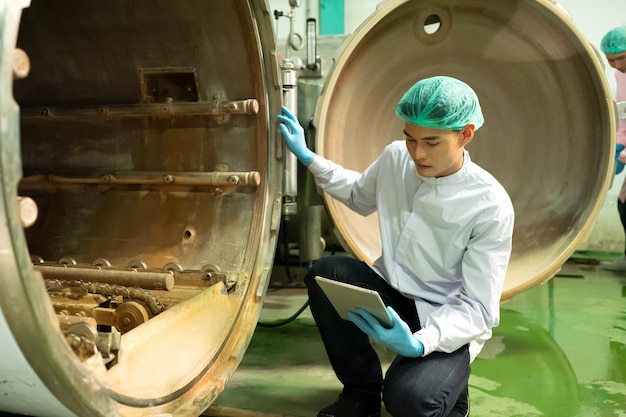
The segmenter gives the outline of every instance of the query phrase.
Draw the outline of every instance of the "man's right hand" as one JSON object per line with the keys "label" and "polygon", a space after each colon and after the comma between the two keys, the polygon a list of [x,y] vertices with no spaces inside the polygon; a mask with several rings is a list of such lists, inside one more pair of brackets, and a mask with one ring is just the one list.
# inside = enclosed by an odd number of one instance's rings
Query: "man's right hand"
{"label": "man's right hand", "polygon": [[289,149],[298,159],[303,165],[308,166],[312,161],[315,155],[312,151],[308,149],[305,139],[304,130],[294,115],[286,107],[282,106],[282,114],[277,115],[278,120],[282,122],[279,127],[286,144]]}

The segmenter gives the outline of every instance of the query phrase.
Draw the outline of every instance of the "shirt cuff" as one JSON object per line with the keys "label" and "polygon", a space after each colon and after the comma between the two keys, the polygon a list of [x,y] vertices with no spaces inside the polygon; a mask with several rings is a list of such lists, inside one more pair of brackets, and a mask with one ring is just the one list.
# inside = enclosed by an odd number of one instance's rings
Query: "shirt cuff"
{"label": "shirt cuff", "polygon": [[307,167],[308,169],[314,176],[328,170],[330,167],[330,161],[316,154],[311,162]]}
{"label": "shirt cuff", "polygon": [[433,352],[437,346],[437,343],[433,343],[432,341],[438,340],[439,336],[439,332],[435,329],[422,329],[417,332],[413,335],[422,343],[424,347],[424,351],[423,356],[425,356]]}

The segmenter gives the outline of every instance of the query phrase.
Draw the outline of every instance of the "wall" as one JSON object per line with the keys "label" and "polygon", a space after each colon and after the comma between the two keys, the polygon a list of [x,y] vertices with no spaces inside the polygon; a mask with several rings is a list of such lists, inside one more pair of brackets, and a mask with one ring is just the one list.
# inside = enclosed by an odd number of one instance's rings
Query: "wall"
{"label": "wall", "polygon": [[[561,0],[557,2],[572,15],[574,23],[581,33],[590,43],[598,48],[602,37],[609,30],[614,27],[626,24],[626,0]],[[616,202],[620,187],[626,176],[626,170],[621,174],[616,176],[601,209],[595,225],[587,241],[581,244],[577,249],[604,252],[622,252],[624,248],[624,237],[617,212]],[[345,14],[344,30],[348,33],[353,32],[376,8],[380,1],[375,0],[344,0]],[[299,7],[295,9],[296,13],[294,28],[304,39],[305,33],[305,18],[313,17],[319,20],[319,0],[302,0]],[[289,32],[289,20],[281,17],[276,23],[277,34],[279,41],[279,50],[283,52],[285,44],[284,40]],[[271,9],[290,11],[290,5],[289,0],[270,0]],[[613,93],[615,88],[614,70],[606,65],[605,73],[609,87]]]}

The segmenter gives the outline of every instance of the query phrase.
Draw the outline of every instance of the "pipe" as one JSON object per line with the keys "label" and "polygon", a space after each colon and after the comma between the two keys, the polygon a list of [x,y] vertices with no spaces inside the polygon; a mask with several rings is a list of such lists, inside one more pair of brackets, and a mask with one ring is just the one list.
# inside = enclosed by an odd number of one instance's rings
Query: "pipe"
{"label": "pipe", "polygon": [[[283,195],[283,215],[287,218],[297,213],[297,164],[298,162],[296,156],[291,152],[286,150],[284,153],[284,172]],[[297,116],[297,73],[292,62],[286,61],[282,67],[283,93],[283,102],[284,106],[290,109],[295,116]]]}
{"label": "pipe", "polygon": [[51,266],[35,265],[34,269],[40,272],[45,279],[70,280],[83,280],[93,282],[103,283],[148,289],[161,290],[171,290],[174,286],[174,277],[172,272],[139,272],[135,270],[124,271],[120,270],[108,270],[97,267],[91,268],[68,267],[63,265],[57,266]]}

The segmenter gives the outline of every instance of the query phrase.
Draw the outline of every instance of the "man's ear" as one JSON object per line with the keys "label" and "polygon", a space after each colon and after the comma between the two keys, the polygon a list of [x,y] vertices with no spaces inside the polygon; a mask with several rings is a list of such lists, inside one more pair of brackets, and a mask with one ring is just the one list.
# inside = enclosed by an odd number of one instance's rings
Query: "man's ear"
{"label": "man's ear", "polygon": [[470,142],[474,136],[475,125],[473,124],[468,124],[461,130],[463,146],[464,145]]}

